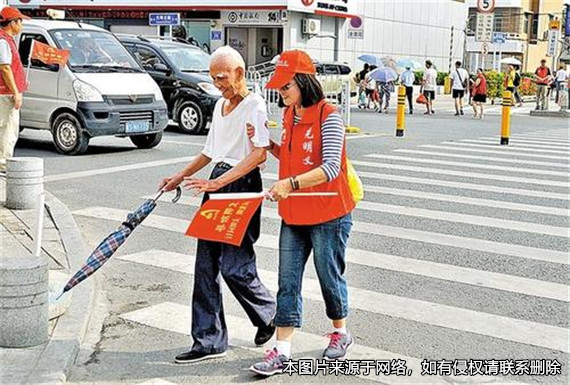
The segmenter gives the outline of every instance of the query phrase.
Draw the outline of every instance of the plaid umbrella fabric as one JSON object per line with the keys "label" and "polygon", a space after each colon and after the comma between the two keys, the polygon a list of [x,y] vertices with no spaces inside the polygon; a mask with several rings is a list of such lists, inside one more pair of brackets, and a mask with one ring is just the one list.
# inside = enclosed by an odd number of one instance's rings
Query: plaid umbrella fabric
{"label": "plaid umbrella fabric", "polygon": [[[148,199],[136,210],[128,215],[126,221],[123,222],[117,230],[105,238],[90,255],[84,265],[66,284],[60,297],[98,270],[104,263],[108,261],[117,249],[121,246],[136,227],[153,211],[157,204],[156,201],[162,195],[162,191],[153,199]],[[178,187],[176,196],[172,202],[174,203],[178,200],[181,194],[181,189]]]}

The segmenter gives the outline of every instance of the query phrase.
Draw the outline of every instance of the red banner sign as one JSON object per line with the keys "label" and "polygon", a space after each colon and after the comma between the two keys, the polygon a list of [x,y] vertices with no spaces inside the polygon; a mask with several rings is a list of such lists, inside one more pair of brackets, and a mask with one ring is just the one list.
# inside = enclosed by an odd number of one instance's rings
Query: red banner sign
{"label": "red banner sign", "polygon": [[263,197],[259,198],[249,199],[208,200],[204,205],[202,205],[194,217],[187,230],[186,235],[205,240],[226,243],[236,246],[240,246],[250,221],[253,216],[262,203]]}
{"label": "red banner sign", "polygon": [[49,45],[42,43],[38,41],[33,41],[33,49],[31,57],[32,59],[36,59],[46,64],[58,64],[64,66],[67,62],[71,51],[62,49],[57,49]]}

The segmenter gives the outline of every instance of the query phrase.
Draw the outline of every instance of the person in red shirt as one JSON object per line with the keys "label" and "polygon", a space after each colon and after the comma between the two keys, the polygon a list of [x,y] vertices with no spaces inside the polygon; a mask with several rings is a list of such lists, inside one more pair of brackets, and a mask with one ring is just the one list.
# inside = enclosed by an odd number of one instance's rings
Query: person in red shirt
{"label": "person in red shirt", "polygon": [[537,85],[537,89],[536,110],[543,110],[547,109],[547,94],[548,88],[552,80],[552,75],[550,69],[546,65],[546,59],[542,59],[541,64],[536,70],[534,75],[534,79]]}
{"label": "person in red shirt", "polygon": [[23,15],[16,8],[10,7],[4,7],[0,12],[0,172],[5,171],[6,163],[6,159],[12,157],[19,132],[19,111],[22,105],[23,95],[27,87],[27,82],[22,63],[13,37],[21,32],[23,19],[29,19],[29,17]]}
{"label": "person in red shirt", "polygon": [[[487,81],[484,75],[482,68],[478,68],[475,82],[473,86],[473,101],[472,105],[474,112],[473,118],[476,119],[476,118],[483,119],[484,114],[483,109],[483,104],[486,103],[487,93]],[[477,111],[479,107],[479,112]]]}

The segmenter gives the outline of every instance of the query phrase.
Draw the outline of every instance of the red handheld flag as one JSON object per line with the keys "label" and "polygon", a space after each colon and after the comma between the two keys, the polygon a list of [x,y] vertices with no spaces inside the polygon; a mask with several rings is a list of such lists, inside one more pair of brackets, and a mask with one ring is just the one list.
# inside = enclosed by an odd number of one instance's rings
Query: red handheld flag
{"label": "red handheld flag", "polygon": [[64,66],[67,62],[70,54],[69,50],[62,49],[58,49],[46,44],[42,43],[38,41],[33,41],[33,47],[31,57],[32,59],[36,59],[46,64],[58,64]]}
{"label": "red handheld flag", "polygon": [[186,235],[206,240],[225,243],[240,247],[248,226],[253,216],[262,203],[263,197],[248,199],[223,199],[217,200],[211,199],[202,205],[195,215],[186,232]]}

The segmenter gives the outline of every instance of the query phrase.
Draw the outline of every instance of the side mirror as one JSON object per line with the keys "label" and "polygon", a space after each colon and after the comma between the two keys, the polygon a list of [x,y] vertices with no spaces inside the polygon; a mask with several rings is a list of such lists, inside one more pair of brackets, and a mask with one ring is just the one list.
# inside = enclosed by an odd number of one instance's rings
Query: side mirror
{"label": "side mirror", "polygon": [[154,63],[153,69],[158,72],[168,73],[170,71],[168,67],[165,65],[161,63],[156,63],[155,65]]}

